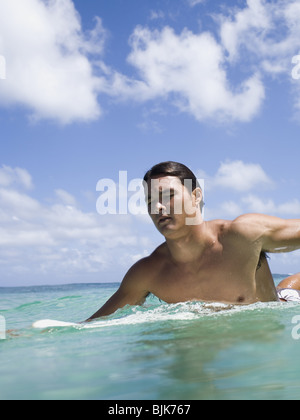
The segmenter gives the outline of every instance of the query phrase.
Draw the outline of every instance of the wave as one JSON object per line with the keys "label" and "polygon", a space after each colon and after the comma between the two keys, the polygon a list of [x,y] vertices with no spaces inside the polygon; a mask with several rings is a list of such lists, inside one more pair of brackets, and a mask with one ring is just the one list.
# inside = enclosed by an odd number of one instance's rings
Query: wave
{"label": "wave", "polygon": [[50,320],[39,321],[33,324],[33,327],[38,329],[47,328],[74,328],[82,330],[87,329],[100,329],[143,324],[171,322],[189,321],[211,318],[226,316],[232,316],[254,312],[258,312],[274,310],[285,310],[289,307],[294,306],[300,307],[298,303],[285,303],[275,302],[261,303],[261,302],[250,305],[231,305],[219,303],[212,303],[191,302],[187,303],[169,304],[164,304],[154,307],[149,306],[137,307],[126,306],[125,308],[119,310],[113,315],[87,323],[68,323]]}
{"label": "wave", "polygon": [[29,308],[32,306],[40,305],[44,303],[41,301],[32,301],[34,302],[29,302],[21,305],[15,308],[16,311],[21,310]]}

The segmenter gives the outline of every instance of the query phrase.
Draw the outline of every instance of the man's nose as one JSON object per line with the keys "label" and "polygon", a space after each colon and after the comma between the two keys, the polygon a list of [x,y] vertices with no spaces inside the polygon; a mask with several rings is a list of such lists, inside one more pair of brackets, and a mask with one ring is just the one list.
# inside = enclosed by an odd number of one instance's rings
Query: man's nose
{"label": "man's nose", "polygon": [[162,204],[162,203],[158,201],[155,206],[155,214],[164,214],[162,213],[166,212],[166,206]]}

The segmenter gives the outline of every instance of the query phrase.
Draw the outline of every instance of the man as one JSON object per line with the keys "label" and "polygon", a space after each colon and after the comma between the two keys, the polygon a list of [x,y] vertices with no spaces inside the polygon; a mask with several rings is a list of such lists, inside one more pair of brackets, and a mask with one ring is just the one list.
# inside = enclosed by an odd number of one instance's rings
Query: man
{"label": "man", "polygon": [[287,220],[259,214],[249,214],[243,215],[232,221],[220,220],[204,221],[202,217],[203,198],[202,191],[194,174],[184,165],[174,162],[165,162],[155,166],[145,174],[144,184],[149,213],[153,223],[166,240],[150,256],[139,261],[129,270],[119,289],[100,310],[95,313],[89,320],[108,315],[125,306],[142,304],[150,293],[168,303],[176,303],[186,301],[216,301],[233,304],[251,304],[259,301],[300,300],[300,273],[284,280],[276,290],[265,253],[288,252],[300,249],[300,220]]}

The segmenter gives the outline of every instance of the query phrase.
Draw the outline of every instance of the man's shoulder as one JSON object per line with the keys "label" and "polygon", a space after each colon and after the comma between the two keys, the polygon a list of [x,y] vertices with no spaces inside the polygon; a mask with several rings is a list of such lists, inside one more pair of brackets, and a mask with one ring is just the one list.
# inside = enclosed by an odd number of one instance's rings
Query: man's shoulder
{"label": "man's shoulder", "polygon": [[265,215],[256,213],[247,213],[239,216],[232,220],[228,220],[218,219],[208,222],[211,230],[215,231],[218,235],[227,235],[231,234],[245,236],[249,236],[256,235],[263,231],[266,226],[267,226],[270,216]]}
{"label": "man's shoulder", "polygon": [[136,277],[140,279],[148,280],[151,279],[165,259],[166,255],[166,245],[162,244],[150,255],[141,259],[134,264],[128,272],[127,277],[133,278]]}
{"label": "man's shoulder", "polygon": [[233,221],[221,219],[216,219],[206,222],[205,223],[209,230],[217,234],[217,235],[225,233],[229,231],[232,225],[232,223]]}
{"label": "man's shoulder", "polygon": [[266,224],[271,218],[272,217],[264,214],[256,213],[248,213],[239,216],[230,223],[233,227],[238,225],[243,226],[249,225],[253,227],[254,226],[262,226]]}
{"label": "man's shoulder", "polygon": [[259,237],[263,232],[268,224],[270,217],[266,215],[257,213],[248,213],[239,216],[233,220],[228,222],[226,226],[228,232],[232,232],[234,234],[239,234],[243,236],[247,236],[249,238],[254,239]]}
{"label": "man's shoulder", "polygon": [[230,220],[226,219],[215,219],[208,222],[212,224],[221,228],[229,228],[235,225],[235,224],[253,222],[257,222],[262,220],[265,218],[270,217],[265,215],[257,213],[248,213],[237,216],[235,219]]}

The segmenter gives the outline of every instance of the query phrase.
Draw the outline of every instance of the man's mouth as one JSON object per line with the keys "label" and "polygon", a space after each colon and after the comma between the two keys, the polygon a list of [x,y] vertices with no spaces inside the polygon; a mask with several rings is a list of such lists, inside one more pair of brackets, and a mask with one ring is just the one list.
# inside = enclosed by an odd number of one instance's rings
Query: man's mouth
{"label": "man's mouth", "polygon": [[171,220],[172,220],[172,218],[167,216],[163,216],[159,218],[158,221],[158,225],[161,225],[166,223]]}

